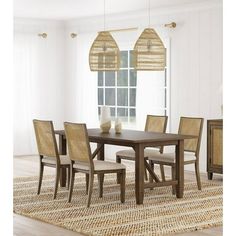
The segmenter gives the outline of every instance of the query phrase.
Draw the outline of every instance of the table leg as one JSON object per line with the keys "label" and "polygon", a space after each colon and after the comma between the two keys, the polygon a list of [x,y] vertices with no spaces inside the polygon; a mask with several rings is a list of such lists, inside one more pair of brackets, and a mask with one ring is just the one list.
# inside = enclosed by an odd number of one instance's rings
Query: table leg
{"label": "table leg", "polygon": [[[98,174],[98,178],[99,194],[100,199],[103,195],[103,186],[104,178],[104,174]],[[100,147],[100,150],[97,155],[97,159],[100,160],[104,160],[104,144],[102,144],[98,143],[97,146],[99,149]]]}
{"label": "table leg", "polygon": [[213,173],[211,172],[206,173],[208,174],[208,180],[212,180],[213,178]]}
{"label": "table leg", "polygon": [[176,186],[176,194],[177,198],[181,198],[183,197],[184,185],[184,140],[179,140],[178,143],[178,145],[176,145],[176,178],[178,182],[178,184]]}
{"label": "table leg", "polygon": [[136,200],[136,204],[143,204],[144,192],[144,147],[140,144],[139,144],[135,146],[135,188]]}
{"label": "table leg", "polygon": [[64,135],[59,135],[59,153],[62,155],[66,155],[67,154],[66,145],[66,137],[65,139]]}
{"label": "table leg", "polygon": [[[64,136],[63,135],[59,135],[59,153],[62,155],[66,155],[66,140]],[[65,187],[66,185],[66,179],[67,177],[66,168],[60,168],[60,185],[61,187]]]}

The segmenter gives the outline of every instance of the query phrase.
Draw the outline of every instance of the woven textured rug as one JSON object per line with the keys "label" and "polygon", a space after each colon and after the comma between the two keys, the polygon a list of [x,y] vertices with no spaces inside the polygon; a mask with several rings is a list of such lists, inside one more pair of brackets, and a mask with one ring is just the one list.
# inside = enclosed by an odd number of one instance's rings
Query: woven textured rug
{"label": "woven textured rug", "polygon": [[89,235],[123,235],[166,235],[170,234],[197,230],[222,225],[222,187],[219,183],[213,182],[202,182],[202,191],[197,190],[196,182],[185,180],[185,185],[184,198],[178,199],[171,193],[171,187],[156,188],[153,190],[145,189],[144,205],[136,205],[135,201],[134,182],[134,173],[127,173],[126,181],[126,202],[122,205],[119,198],[120,194],[120,187],[116,183],[116,175],[112,174],[105,176],[104,185],[104,197],[99,199],[96,179],[90,208],[86,207],[87,196],[85,193],[85,176],[81,174],[76,175],[74,190],[71,203],[67,203],[67,195],[68,191],[64,188],[59,188],[58,194],[56,200],[52,200],[53,194],[54,176],[44,176],[42,187],[40,196],[36,195],[38,177],[22,177],[14,179],[14,212],[18,214],[36,219],[71,230]]}

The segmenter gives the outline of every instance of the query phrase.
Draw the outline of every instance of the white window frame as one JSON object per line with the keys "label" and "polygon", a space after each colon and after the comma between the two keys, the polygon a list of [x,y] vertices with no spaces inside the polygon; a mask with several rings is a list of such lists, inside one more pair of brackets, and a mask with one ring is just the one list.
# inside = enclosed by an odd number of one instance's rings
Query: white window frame
{"label": "white window frame", "polygon": [[[127,108],[128,110],[128,120],[127,122],[123,122],[125,126],[130,127],[135,127],[136,121],[136,115],[134,121],[131,122],[130,117],[130,109],[134,108],[136,110],[135,112],[137,116],[137,108],[132,106],[130,106],[130,88],[136,88],[136,95],[137,93],[137,80],[136,82],[136,86],[132,86],[130,87],[130,72],[129,74],[130,68],[132,71],[132,68],[128,67],[129,68],[120,68],[121,70],[123,69],[127,69],[128,71],[128,86],[121,86],[117,87],[117,72],[115,72],[115,86],[105,86],[105,72],[103,72],[103,86],[98,86],[97,84],[97,88],[103,88],[103,104],[105,104],[105,89],[108,88],[115,88],[115,106],[109,105],[109,107],[114,108],[115,108],[115,117],[117,117],[117,108]],[[164,87],[159,87],[158,86],[158,90],[163,88],[165,91],[164,95],[165,93],[164,111],[164,115],[168,116],[167,131],[168,132],[172,131],[171,130],[171,83],[170,64],[171,46],[171,42],[170,38],[164,38],[163,40],[165,45],[167,49],[165,75],[165,82]],[[120,88],[127,88],[128,90],[128,106],[118,106],[117,103],[117,89]],[[121,43],[123,44],[119,44],[120,48],[120,51],[132,51],[132,46],[131,48],[130,43]],[[128,53],[128,64],[129,66],[129,61],[130,53]],[[98,105],[99,108],[103,105]]]}

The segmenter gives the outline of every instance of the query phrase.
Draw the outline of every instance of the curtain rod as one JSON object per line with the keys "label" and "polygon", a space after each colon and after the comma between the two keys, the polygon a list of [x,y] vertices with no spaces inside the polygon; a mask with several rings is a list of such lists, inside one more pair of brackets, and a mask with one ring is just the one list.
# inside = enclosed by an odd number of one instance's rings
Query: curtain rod
{"label": "curtain rod", "polygon": [[[126,28],[114,29],[108,30],[106,31],[113,32],[121,32],[130,31],[134,31],[140,29],[137,27],[132,27],[130,28]],[[160,26],[163,26],[169,28],[176,28],[177,24],[174,22],[170,22],[172,23],[165,24]],[[75,33],[71,33],[71,37],[74,38],[78,35]],[[98,33],[101,32],[100,30]]]}
{"label": "curtain rod", "polygon": [[[106,31],[112,32],[116,32],[129,31],[133,31],[138,30],[138,27],[132,27],[130,28],[126,28],[114,29],[108,30]],[[176,28],[176,25],[178,25],[174,22],[170,22],[172,23],[164,24],[164,27],[172,28]],[[163,26],[162,24],[161,26]]]}
{"label": "curtain rod", "polygon": [[[106,31],[113,32],[120,32],[129,31],[133,31],[138,30],[138,27],[132,27],[130,28],[126,28],[114,29],[108,30]],[[164,24],[164,27],[172,28],[176,28],[177,24],[174,22],[170,22],[172,23]],[[43,32],[45,33],[40,33],[37,35],[43,38],[47,38],[47,33]],[[72,33],[69,35],[73,38],[76,38],[77,36],[77,34],[76,33]]]}
{"label": "curtain rod", "polygon": [[138,27],[135,27],[131,28],[127,28],[115,29],[107,30],[110,32],[116,32],[129,31],[133,31],[138,30]]}

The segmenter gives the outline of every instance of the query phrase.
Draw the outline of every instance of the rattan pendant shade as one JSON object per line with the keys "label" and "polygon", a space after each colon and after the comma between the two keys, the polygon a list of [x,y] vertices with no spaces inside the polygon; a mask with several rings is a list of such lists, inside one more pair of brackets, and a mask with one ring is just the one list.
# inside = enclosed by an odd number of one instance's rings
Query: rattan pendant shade
{"label": "rattan pendant shade", "polygon": [[166,50],[162,41],[156,32],[153,28],[146,28],[142,33],[136,42],[133,52],[134,60],[134,66],[136,70],[158,71],[162,71],[165,70],[166,62]]}
{"label": "rattan pendant shade", "polygon": [[99,33],[92,45],[90,49],[89,56],[89,60],[90,70],[93,71],[115,71],[119,70],[120,66],[120,52],[118,46],[116,42],[110,33],[111,32],[105,31],[101,31],[103,32],[99,32]]}

